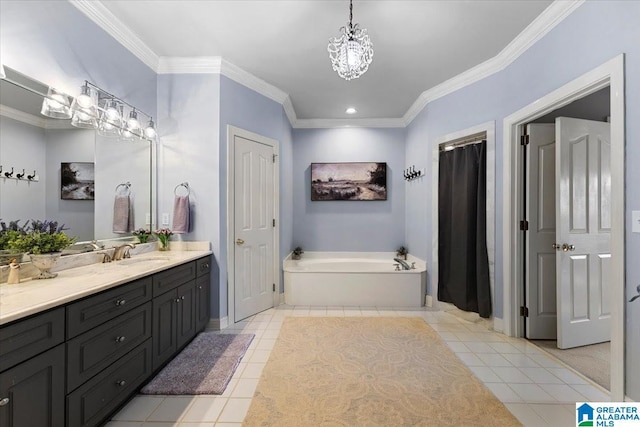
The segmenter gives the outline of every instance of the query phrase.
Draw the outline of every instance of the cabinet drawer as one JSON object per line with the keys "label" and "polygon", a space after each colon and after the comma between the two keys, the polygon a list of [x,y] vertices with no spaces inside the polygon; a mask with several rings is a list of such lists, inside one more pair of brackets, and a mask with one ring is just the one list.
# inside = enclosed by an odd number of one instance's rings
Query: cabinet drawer
{"label": "cabinet drawer", "polygon": [[67,425],[71,427],[78,426],[94,426],[99,425],[117,408],[148,378],[152,371],[151,366],[151,340],[149,339],[77,389],[67,397]]}
{"label": "cabinet drawer", "polygon": [[67,392],[73,390],[92,377],[151,336],[151,301],[128,312],[67,342]]}
{"label": "cabinet drawer", "polygon": [[197,277],[199,277],[210,273],[211,269],[211,257],[207,257],[196,260],[197,270]]}
{"label": "cabinet drawer", "polygon": [[65,338],[64,329],[64,308],[59,308],[33,317],[4,326],[0,330],[0,372],[13,366],[63,342]]}
{"label": "cabinet drawer", "polygon": [[196,262],[195,261],[169,269],[153,276],[153,297],[160,295],[189,281],[195,279],[196,275]]}
{"label": "cabinet drawer", "polygon": [[67,339],[70,339],[99,325],[118,316],[119,315],[151,299],[151,277],[148,277],[99,294],[69,305],[66,312],[67,320]]}

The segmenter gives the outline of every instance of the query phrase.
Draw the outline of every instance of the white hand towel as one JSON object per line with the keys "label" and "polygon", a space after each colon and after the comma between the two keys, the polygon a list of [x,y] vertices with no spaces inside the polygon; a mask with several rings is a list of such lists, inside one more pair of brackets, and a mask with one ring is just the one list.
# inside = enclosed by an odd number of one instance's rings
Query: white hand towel
{"label": "white hand towel", "polygon": [[174,200],[173,221],[173,228],[172,230],[174,234],[184,234],[189,232],[190,224],[190,205],[189,196],[188,195],[184,196],[176,196]]}
{"label": "white hand towel", "polygon": [[116,195],[114,202],[113,227],[113,233],[124,234],[122,233],[127,233],[133,230],[132,225],[131,205],[129,195]]}

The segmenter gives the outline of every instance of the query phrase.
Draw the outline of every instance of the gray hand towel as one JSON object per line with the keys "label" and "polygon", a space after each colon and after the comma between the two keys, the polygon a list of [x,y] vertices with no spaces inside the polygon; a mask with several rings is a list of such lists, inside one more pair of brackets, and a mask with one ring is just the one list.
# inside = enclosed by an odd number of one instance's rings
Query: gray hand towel
{"label": "gray hand towel", "polygon": [[174,234],[184,234],[189,232],[190,224],[190,207],[189,196],[188,195],[184,196],[176,196],[174,200],[173,221],[173,228],[172,230]]}
{"label": "gray hand towel", "polygon": [[113,233],[121,234],[133,231],[133,225],[132,223],[133,219],[131,213],[132,208],[129,195],[116,195],[114,203],[113,226]]}

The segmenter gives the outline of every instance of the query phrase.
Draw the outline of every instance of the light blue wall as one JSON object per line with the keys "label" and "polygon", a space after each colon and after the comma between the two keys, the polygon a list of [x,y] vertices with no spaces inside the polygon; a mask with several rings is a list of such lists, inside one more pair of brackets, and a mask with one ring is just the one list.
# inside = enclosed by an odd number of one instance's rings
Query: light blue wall
{"label": "light blue wall", "polygon": [[[403,176],[405,165],[405,129],[345,128],[335,129],[294,129],[293,165],[292,169],[293,189],[293,244],[309,251],[393,251],[405,243],[405,182]],[[310,201],[310,164],[318,162],[387,162],[387,201]]]}
{"label": "light blue wall", "polygon": [[227,232],[227,206],[226,202],[227,174],[226,158],[227,154],[227,126],[231,125],[278,141],[280,152],[279,164],[280,174],[280,262],[291,250],[292,229],[291,224],[291,209],[292,201],[291,172],[292,144],[291,127],[285,114],[282,105],[222,75],[220,81],[220,128],[219,132],[220,146],[220,156],[219,183],[221,195],[219,208],[220,216],[220,234],[221,244],[219,262],[221,287],[220,294],[220,312],[222,317],[227,316],[227,259],[226,242],[228,237]]}
{"label": "light blue wall", "polygon": [[[505,70],[429,104],[407,129],[406,159],[423,159],[428,166],[427,177],[431,176],[431,153],[435,139],[443,135],[491,120],[496,120],[496,205],[496,302],[495,313],[498,318],[503,316],[502,308],[504,279],[502,273],[504,255],[501,248],[503,219],[502,214],[503,192],[502,124],[505,117],[621,53],[625,53],[626,93],[626,263],[627,300],[633,294],[640,278],[640,235],[631,233],[630,222],[630,210],[640,210],[640,194],[635,183],[640,182],[640,123],[637,119],[640,115],[640,28],[637,23],[640,16],[640,2],[618,1],[587,1],[553,30],[534,45]],[[417,204],[407,203],[407,243],[417,255],[431,261],[431,244],[433,233],[430,202],[433,189],[427,180],[421,185],[408,189],[407,200],[413,200],[424,195],[426,202]],[[636,400],[640,399],[640,303],[627,304],[627,394]]]}
{"label": "light blue wall", "polygon": [[218,174],[220,163],[219,150],[220,78],[219,74],[173,74],[158,76],[158,133],[157,156],[158,166],[157,179],[158,215],[161,219],[163,213],[169,214],[170,220],[169,228],[172,228],[174,192],[175,187],[182,182],[188,182],[190,189],[190,203],[193,211],[192,216],[191,233],[173,236],[172,240],[199,241],[210,241],[214,252],[211,279],[211,318],[220,318],[220,295],[219,276],[221,243],[220,232],[220,201],[222,197]]}

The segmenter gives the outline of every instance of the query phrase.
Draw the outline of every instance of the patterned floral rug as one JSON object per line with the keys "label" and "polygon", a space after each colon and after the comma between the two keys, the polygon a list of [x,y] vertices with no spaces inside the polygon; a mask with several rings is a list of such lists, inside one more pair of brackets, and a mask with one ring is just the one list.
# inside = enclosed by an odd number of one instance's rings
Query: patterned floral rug
{"label": "patterned floral rug", "polygon": [[462,363],[431,328],[421,318],[310,318],[292,317],[286,319],[261,378],[243,426],[432,426],[436,425],[469,426],[475,425],[516,426],[521,424],[506,408]]}

